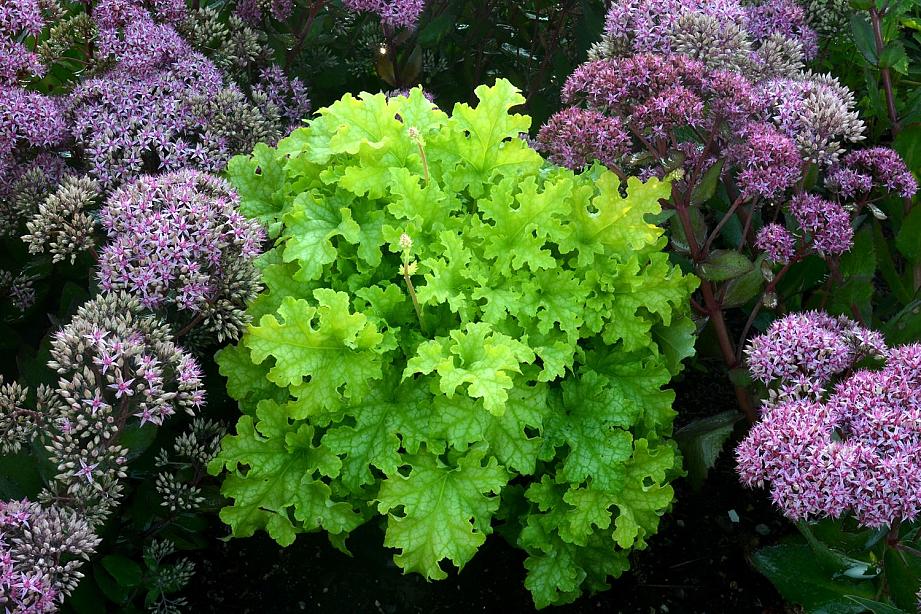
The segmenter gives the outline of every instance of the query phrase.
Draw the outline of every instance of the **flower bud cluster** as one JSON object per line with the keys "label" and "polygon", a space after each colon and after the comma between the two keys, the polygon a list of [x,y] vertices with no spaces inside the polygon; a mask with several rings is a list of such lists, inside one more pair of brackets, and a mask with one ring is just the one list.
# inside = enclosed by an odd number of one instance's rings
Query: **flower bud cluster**
{"label": "flower bud cluster", "polygon": [[161,498],[161,505],[170,512],[196,512],[206,500],[199,484],[207,473],[206,466],[219,452],[221,439],[226,433],[226,428],[219,423],[206,419],[196,418],[188,429],[174,440],[171,454],[164,448],[158,453],[157,464],[161,469],[156,479],[156,489]]}
{"label": "flower bud cluster", "polygon": [[13,307],[20,312],[24,312],[33,306],[36,301],[36,292],[34,286],[34,278],[24,272],[20,272],[14,275],[12,272],[0,269],[0,290],[4,291]]}
{"label": "flower bud cluster", "polygon": [[95,247],[95,220],[92,213],[101,191],[99,183],[89,178],[72,176],[65,179],[54,193],[41,203],[32,218],[27,224],[28,234],[22,236],[22,240],[28,244],[30,253],[51,253],[53,262],[69,260],[72,264],[80,253]]}
{"label": "flower bud cluster", "polygon": [[83,574],[79,570],[100,541],[86,520],[71,509],[55,505],[42,505],[27,500],[6,502],[0,501],[0,605],[7,613],[39,613],[56,611],[63,599],[74,590]]}
{"label": "flower bud cluster", "polygon": [[16,165],[5,177],[0,176],[0,235],[11,236],[20,234],[23,224],[33,216],[47,196],[55,190],[69,171],[62,157],[48,153],[42,153],[28,162]]}
{"label": "flower bud cluster", "polygon": [[45,444],[58,470],[48,498],[55,500],[65,500],[81,508],[92,522],[100,521],[120,498],[128,450],[122,441],[125,431],[143,428],[146,424],[159,425],[178,410],[193,414],[205,404],[200,368],[191,356],[172,342],[170,329],[155,318],[144,314],[138,300],[123,293],[112,293],[98,296],[80,307],[75,317],[52,339],[50,367],[59,375],[57,390],[58,401],[56,427]]}
{"label": "flower bud cluster", "polygon": [[179,30],[195,49],[209,57],[216,66],[238,82],[247,83],[253,66],[268,64],[272,56],[265,33],[249,26],[238,15],[231,15],[225,18],[214,7],[204,7],[191,11],[179,26]]}

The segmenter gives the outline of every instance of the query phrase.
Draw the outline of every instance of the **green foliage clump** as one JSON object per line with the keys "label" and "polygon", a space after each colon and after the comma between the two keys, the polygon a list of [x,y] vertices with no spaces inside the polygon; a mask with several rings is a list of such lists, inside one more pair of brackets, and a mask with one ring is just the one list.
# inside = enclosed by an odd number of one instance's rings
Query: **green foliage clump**
{"label": "green foliage clump", "polygon": [[509,82],[478,87],[479,105],[456,104],[450,117],[428,101],[417,87],[409,96],[346,95],[273,149],[260,145],[252,157],[236,157],[228,167],[246,214],[267,223],[276,241],[260,263],[266,290],[250,307],[254,321],[238,345],[218,352],[217,361],[244,413],[209,470],[226,473],[222,492],[234,501],[220,513],[239,538],[263,529],[284,546],[300,532],[324,529],[339,548],[353,528],[380,515],[386,520],[385,545],[397,550],[396,564],[431,579],[446,578],[445,559],[461,569],[494,529],[528,552],[526,584],[539,607],[575,600],[584,589],[599,590],[628,568],[628,552],[645,546],[674,497],[669,482],[681,469],[671,438],[673,391],[663,389],[692,350],[693,326],[685,311],[696,282],[669,263],[661,230],[648,221],[669,193],[668,182],[629,180],[626,185],[601,167],[580,175],[549,165],[518,136],[528,130],[531,118],[509,112],[525,100]]}

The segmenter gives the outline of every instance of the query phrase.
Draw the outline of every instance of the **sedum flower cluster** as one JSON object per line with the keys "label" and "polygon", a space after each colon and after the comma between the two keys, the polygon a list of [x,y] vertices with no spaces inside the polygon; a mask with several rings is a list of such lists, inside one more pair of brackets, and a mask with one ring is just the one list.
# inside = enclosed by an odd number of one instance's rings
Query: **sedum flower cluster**
{"label": "sedum flower cluster", "polygon": [[[257,142],[274,143],[290,131],[311,108],[306,89],[298,79],[289,79],[278,67],[266,68],[271,53],[264,39],[237,19],[222,30],[214,8],[188,11],[181,0],[105,0],[84,8],[67,8],[66,20],[77,20],[66,34],[56,26],[29,61],[5,71],[6,56],[0,62],[0,231],[6,234],[20,233],[24,222],[39,212],[41,202],[53,193],[65,174],[90,175],[106,193],[141,175],[189,168],[220,173],[232,155],[251,150]],[[46,24],[40,8],[54,6],[53,2],[18,0],[3,5],[0,15],[0,43],[39,33]],[[73,84],[64,84],[61,95],[51,96],[30,90],[25,77],[38,76],[58,59],[77,50],[86,56],[79,59],[88,69],[73,75]],[[54,19],[60,25],[66,17],[63,13]]]}
{"label": "sedum flower cluster", "polygon": [[170,321],[185,322],[198,316],[204,329],[216,334],[219,340],[238,337],[248,320],[245,314],[246,304],[260,291],[259,278],[253,260],[261,251],[264,232],[258,222],[245,219],[237,210],[239,200],[235,191],[223,180],[191,169],[159,176],[144,177],[115,191],[100,212],[101,222],[110,240],[100,253],[98,275],[100,287],[105,291],[124,290],[136,297],[146,309],[180,312]]}
{"label": "sedum flower cluster", "polygon": [[[107,12],[100,19],[101,32],[111,32],[111,42],[100,46],[118,62],[113,69],[80,84],[67,99],[67,113],[77,146],[85,157],[90,174],[110,189],[142,173],[192,168],[215,172],[222,170],[233,153],[250,150],[259,141],[276,142],[310,107],[301,81],[287,79],[279,70],[265,71],[253,86],[249,98],[236,84],[228,82],[216,65],[186,42],[172,25],[155,22],[149,14],[138,8],[138,17],[124,24],[125,16],[114,17]],[[101,5],[94,10],[94,16],[109,5]]]}
{"label": "sedum flower cluster", "polygon": [[[173,343],[171,329],[158,319],[145,313],[138,300],[123,293],[105,293],[81,306],[73,320],[52,337],[49,365],[59,377],[56,387],[39,386],[31,404],[29,391],[15,383],[0,385],[0,451],[11,453],[36,441],[45,448],[56,471],[37,502],[0,502],[0,588],[0,605],[17,606],[16,612],[51,611],[75,587],[82,562],[99,541],[93,530],[104,521],[122,497],[130,451],[127,439],[138,430],[161,424],[179,411],[193,414],[205,404],[201,370],[192,356]],[[194,449],[194,441],[180,448]]]}
{"label": "sedum flower cluster", "polygon": [[[921,510],[921,472],[918,465],[921,441],[921,344],[887,348],[881,336],[843,317],[834,318],[818,311],[790,315],[774,322],[765,334],[752,340],[747,352],[753,378],[769,386],[770,395],[762,408],[762,417],[736,451],[741,481],[751,487],[769,485],[774,503],[792,520],[807,520],[852,514],[863,527],[883,527],[915,519]],[[860,365],[873,361],[882,363],[877,369]]]}
{"label": "sedum flower cluster", "polygon": [[71,509],[55,505],[46,506],[26,500],[5,502],[0,501],[0,605],[6,612],[21,613],[39,613],[55,611],[62,601],[76,586],[83,574],[78,570],[100,541],[84,518]]}
{"label": "sedum flower cluster", "polygon": [[370,12],[378,15],[385,26],[411,28],[415,27],[426,4],[426,0],[342,0],[347,9],[358,12]]}

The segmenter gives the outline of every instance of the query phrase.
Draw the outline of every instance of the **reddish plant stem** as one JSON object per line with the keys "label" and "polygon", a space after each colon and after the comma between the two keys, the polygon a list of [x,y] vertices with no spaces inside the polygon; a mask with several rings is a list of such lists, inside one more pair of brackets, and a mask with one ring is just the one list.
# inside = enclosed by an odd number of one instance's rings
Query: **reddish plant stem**
{"label": "reddish plant stem", "polygon": [[[880,73],[886,100],[889,117],[891,125],[891,132],[894,137],[902,130],[896,109],[890,71],[888,67],[879,66]],[[869,13],[873,32],[877,57],[880,58],[884,50],[884,44],[881,31],[881,14],[875,7],[869,9]]]}
{"label": "reddish plant stem", "polygon": [[[901,130],[901,125],[895,104],[895,99],[889,67],[879,67],[882,82],[887,105],[887,110],[891,124],[890,131],[893,138],[898,136]],[[877,57],[881,56],[884,50],[884,42],[882,37],[881,24],[883,14],[873,6],[869,12]],[[912,272],[913,290],[918,291],[921,287],[921,265],[914,265]],[[913,199],[906,196],[903,200],[903,213],[907,216],[912,209]]]}
{"label": "reddish plant stem", "polygon": [[286,65],[290,66],[293,60],[297,58],[303,48],[306,39],[310,32],[316,17],[326,4],[328,0],[315,0],[311,5],[309,11],[308,16],[298,33],[294,45],[288,53],[286,59]]}
{"label": "reddish plant stem", "polygon": [[744,326],[737,345],[736,358],[737,363],[741,363],[742,359],[742,354],[747,336],[755,319],[760,311],[764,301],[764,297],[775,290],[780,280],[789,270],[793,265],[802,258],[796,256],[780,270],[766,286],[750,314]]}
{"label": "reddish plant stem", "polygon": [[181,338],[187,334],[197,325],[204,319],[204,316],[200,311],[192,320],[176,333],[175,338],[177,340]]}
{"label": "reddish plant stem", "polygon": [[727,212],[718,223],[707,239],[703,247],[703,251],[708,253],[711,247],[713,242],[719,234],[722,229],[743,202],[744,198],[740,195],[732,204]]}
{"label": "reddish plant stem", "polygon": [[[721,353],[727,368],[734,369],[738,364],[732,342],[722,312],[722,307],[714,294],[712,284],[707,280],[701,279],[700,289],[704,302],[704,310],[708,315],[716,334]],[[687,194],[677,195],[673,192],[673,200],[677,214],[684,230],[692,257],[695,263],[699,262],[706,258],[706,252],[700,248],[695,237],[688,210],[690,195],[690,190]],[[734,384],[735,391],[739,407],[751,423],[757,422],[757,417],[747,390],[740,386]],[[691,181],[688,185],[695,185]]]}

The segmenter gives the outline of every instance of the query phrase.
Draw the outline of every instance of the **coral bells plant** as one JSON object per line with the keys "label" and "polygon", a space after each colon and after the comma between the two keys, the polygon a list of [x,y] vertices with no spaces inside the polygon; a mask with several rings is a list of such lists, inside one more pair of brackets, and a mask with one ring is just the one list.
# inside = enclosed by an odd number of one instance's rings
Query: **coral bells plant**
{"label": "coral bells plant", "polygon": [[670,481],[680,469],[671,435],[673,392],[663,389],[691,351],[693,328],[684,308],[696,281],[669,264],[660,229],[648,222],[669,190],[667,181],[629,179],[622,194],[618,177],[598,167],[583,176],[548,164],[519,137],[531,119],[508,111],[525,100],[506,80],[477,88],[478,105],[457,104],[449,116],[433,105],[418,87],[405,96],[347,95],[278,145],[230,162],[230,178],[240,192],[243,212],[270,224],[276,245],[260,262],[266,289],[249,308],[254,320],[237,346],[219,351],[217,360],[230,392],[245,412],[209,469],[225,475],[222,492],[232,501],[220,514],[239,538],[263,529],[283,546],[292,543],[299,532],[323,530],[340,549],[352,529],[376,517],[386,521],[385,545],[397,550],[395,561],[402,569],[438,580],[468,562],[502,518],[503,534],[528,553],[526,585],[538,607],[575,600],[583,590],[600,590],[627,569],[629,551],[644,548],[673,497]]}
{"label": "coral bells plant", "polygon": [[[591,49],[590,60],[575,70],[561,90],[565,107],[542,127],[536,138],[537,148],[556,162],[578,170],[600,161],[623,179],[631,175],[662,178],[676,171],[680,176],[663,204],[671,221],[671,245],[676,257],[703,279],[693,302],[696,313],[710,325],[727,368],[740,367],[745,341],[762,308],[820,306],[866,321],[873,317],[866,264],[873,265],[872,219],[886,219],[890,196],[912,197],[919,185],[897,153],[882,147],[851,149],[866,137],[852,93],[831,76],[813,74],[802,67],[817,53],[817,39],[799,5],[783,0],[756,3],[641,0],[614,2],[608,14],[603,39]],[[736,392],[742,408],[753,422],[757,417],[747,391],[741,385]],[[737,330],[731,330],[723,312],[742,306],[746,311]],[[907,258],[888,267],[890,280],[911,267]],[[823,260],[826,275],[812,273],[818,260]],[[863,222],[864,240],[856,240]]]}
{"label": "coral bells plant", "polygon": [[[878,537],[867,541],[865,549],[847,553],[853,560],[838,557],[839,573],[845,561],[853,576],[868,582],[879,576],[884,577],[893,557],[913,559],[921,555],[913,546],[917,529],[914,522],[921,511],[921,430],[921,344],[887,347],[881,336],[842,316],[832,317],[818,311],[790,315],[775,321],[764,334],[753,339],[747,349],[751,377],[768,387],[769,394],[761,409],[761,418],[736,450],[740,479],[750,487],[769,486],[772,500],[787,518],[797,522],[813,549],[821,547],[809,526],[822,519],[837,519],[841,529],[858,532],[865,528]],[[905,607],[905,593],[914,594],[921,580],[917,574],[900,575],[897,568],[887,580],[882,580],[876,598]],[[783,561],[784,545],[762,553],[755,563],[783,590],[785,569]],[[778,556],[781,572],[769,565]],[[918,561],[897,566],[916,568]],[[787,595],[792,600],[801,602],[802,597]]]}

